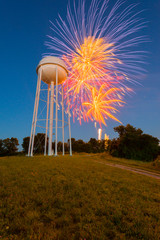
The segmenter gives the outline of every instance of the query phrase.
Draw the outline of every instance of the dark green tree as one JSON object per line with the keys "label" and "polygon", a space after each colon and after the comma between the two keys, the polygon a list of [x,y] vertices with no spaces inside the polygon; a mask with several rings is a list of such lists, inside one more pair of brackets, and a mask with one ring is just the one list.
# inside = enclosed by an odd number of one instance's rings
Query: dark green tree
{"label": "dark green tree", "polygon": [[63,146],[62,142],[58,142],[57,146],[57,150],[58,152],[62,152],[62,144]]}
{"label": "dark green tree", "polygon": [[11,137],[13,138],[8,138],[3,140],[4,155],[14,155],[18,150],[19,143],[17,138],[15,138]]}
{"label": "dark green tree", "polygon": [[25,137],[24,139],[23,137],[22,149],[23,147],[23,151],[26,155],[28,153],[28,149],[29,145],[30,137]]}
{"label": "dark green tree", "polygon": [[[76,141],[75,138],[71,138],[72,147],[72,151],[75,152],[84,152],[85,150],[85,142],[84,141],[80,139]],[[68,145],[68,150],[69,148],[69,138],[67,143]]]}
{"label": "dark green tree", "polygon": [[37,133],[37,135],[35,135],[34,144],[34,150],[33,150],[35,154],[40,154],[44,153],[45,139],[45,134],[43,133]]}
{"label": "dark green tree", "polygon": [[158,139],[146,134],[143,134],[143,132],[141,129],[137,129],[129,124],[125,126],[119,126],[113,129],[120,135],[117,139],[113,139],[112,141],[109,141],[108,151],[109,151],[111,155],[118,157],[122,157],[124,158],[141,160],[146,161],[150,161],[154,160],[157,156],[159,147],[158,148],[159,141]]}
{"label": "dark green tree", "polygon": [[[156,159],[159,153],[159,140],[157,138],[153,137],[152,136],[147,134],[143,134],[140,139],[141,153],[141,154],[146,161],[150,161]],[[144,145],[146,146],[143,146]]]}
{"label": "dark green tree", "polygon": [[[71,138],[72,147],[72,151],[76,151],[77,150],[76,146],[76,142],[75,138]],[[68,141],[68,143],[69,143],[69,142]]]}
{"label": "dark green tree", "polygon": [[3,141],[4,140],[0,139],[0,155],[3,155],[4,154],[4,150]]}
{"label": "dark green tree", "polygon": [[84,152],[85,150],[85,142],[82,140],[80,139],[76,141],[75,144],[76,144],[75,147],[75,151],[78,152]]}
{"label": "dark green tree", "polygon": [[89,145],[90,143],[90,152],[97,153],[104,152],[105,150],[105,141],[103,140],[97,140],[94,138],[90,138],[90,139],[88,143]]}
{"label": "dark green tree", "polygon": [[[35,135],[34,144],[34,148],[33,150],[34,154],[39,154],[44,153],[45,139],[45,134],[43,133],[37,133],[37,135]],[[25,137],[24,139],[23,137],[22,149],[23,147],[23,151],[26,155],[28,153],[28,149],[29,145],[30,137]],[[48,148],[48,137],[47,139],[47,150]]]}

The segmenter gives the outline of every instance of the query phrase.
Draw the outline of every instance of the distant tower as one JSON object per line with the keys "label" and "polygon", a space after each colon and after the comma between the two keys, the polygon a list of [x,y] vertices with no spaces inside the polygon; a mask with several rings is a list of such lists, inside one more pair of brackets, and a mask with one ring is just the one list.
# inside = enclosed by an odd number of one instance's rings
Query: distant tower
{"label": "distant tower", "polygon": [[[64,122],[67,123],[64,120],[64,106],[63,85],[62,83],[66,80],[68,73],[64,61],[56,57],[51,56],[47,56],[42,59],[39,63],[36,70],[38,77],[37,83],[37,87],[35,101],[33,116],[31,131],[29,146],[28,151],[28,156],[33,156],[35,133],[37,125],[37,117],[39,105],[40,95],[41,90],[42,92],[41,85],[41,81],[48,85],[47,95],[47,99],[45,99],[46,104],[47,102],[46,118],[41,120],[45,121],[45,137],[44,156],[47,152],[47,145],[48,131],[49,133],[48,155],[53,155],[52,142],[53,134],[55,134],[55,156],[57,156],[57,143],[58,128],[63,128],[62,129],[62,151],[64,156]],[[59,127],[58,126],[58,85],[61,85],[62,105],[62,117],[59,121],[61,122],[61,126]],[[72,155],[71,137],[70,120],[69,103],[68,88],[67,84],[67,99],[68,107],[67,105],[68,119],[67,124],[69,128],[69,135],[70,151],[70,155]],[[54,98],[54,84],[55,86],[55,101]],[[55,117],[54,114],[54,101],[55,103]],[[53,128],[55,129],[55,133],[53,133]],[[49,127],[49,131],[48,130]]]}

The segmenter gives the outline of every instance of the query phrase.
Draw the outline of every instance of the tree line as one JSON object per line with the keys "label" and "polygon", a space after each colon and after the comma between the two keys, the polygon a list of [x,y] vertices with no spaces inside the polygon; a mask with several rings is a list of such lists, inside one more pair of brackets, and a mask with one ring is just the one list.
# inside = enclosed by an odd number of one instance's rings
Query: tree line
{"label": "tree line", "polygon": [[[94,138],[90,138],[89,142],[85,142],[81,139],[77,140],[74,138],[71,139],[72,145],[72,151],[78,153],[82,152],[91,153],[96,153],[107,152],[116,157],[131,159],[146,161],[151,161],[155,160],[160,153],[159,139],[147,134],[144,134],[141,129],[137,129],[129,124],[125,126],[122,125],[114,128],[114,131],[118,133],[118,138],[111,140],[103,140],[99,141]],[[0,139],[0,156],[13,155],[18,154],[18,149],[19,143],[17,138],[8,138],[4,140]],[[44,154],[45,138],[45,134],[41,133],[37,133],[35,137],[34,146],[34,154]],[[27,155],[30,137],[23,138],[22,149],[23,147],[22,153]],[[64,144],[65,152],[69,152],[69,140]],[[62,152],[62,142],[58,142],[58,153]],[[53,141],[52,146],[54,150],[55,144]],[[47,140],[47,146],[48,144],[48,138]]]}
{"label": "tree line", "polygon": [[[105,141],[104,140],[100,141],[98,141],[94,138],[91,138],[87,143],[80,139],[79,140],[75,140],[75,138],[71,138],[72,146],[72,151],[75,152],[79,152],[94,153],[103,152],[104,150],[104,145]],[[44,153],[45,141],[45,134],[42,133],[38,133],[35,137],[34,143],[34,147],[33,152],[36,154],[42,154]],[[22,144],[23,150],[23,151],[27,155],[30,138],[30,137],[25,137]],[[68,141],[64,143],[65,152],[69,152],[69,138]],[[62,142],[58,142],[57,148],[58,150],[58,152],[62,152]],[[52,145],[52,149],[55,149],[55,142],[53,142]],[[48,138],[47,140],[47,150],[48,148]]]}

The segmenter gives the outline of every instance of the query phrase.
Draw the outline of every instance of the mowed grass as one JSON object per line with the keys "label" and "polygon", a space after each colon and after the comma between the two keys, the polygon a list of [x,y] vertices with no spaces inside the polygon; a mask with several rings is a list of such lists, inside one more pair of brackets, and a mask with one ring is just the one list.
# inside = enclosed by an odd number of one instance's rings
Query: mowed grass
{"label": "mowed grass", "polygon": [[8,157],[0,158],[0,239],[27,239],[39,239],[48,240],[53,239],[66,240],[77,239],[75,240],[104,239],[141,239],[156,240],[160,239],[160,181],[152,178],[116,168],[96,163],[92,160],[97,160],[98,155],[87,155],[83,155],[51,157],[36,156],[31,158],[25,157]]}

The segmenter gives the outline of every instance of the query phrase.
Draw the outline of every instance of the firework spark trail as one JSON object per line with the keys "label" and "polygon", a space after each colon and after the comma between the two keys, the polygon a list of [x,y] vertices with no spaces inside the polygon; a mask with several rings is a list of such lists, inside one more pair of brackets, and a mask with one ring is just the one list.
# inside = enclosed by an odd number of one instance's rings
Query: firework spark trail
{"label": "firework spark trail", "polygon": [[[123,6],[126,2],[118,0],[110,11],[108,9],[109,0],[100,1],[96,0],[92,0],[88,11],[85,11],[85,2],[80,0],[77,7],[75,1],[72,8],[68,4],[66,20],[65,22],[59,15],[59,19],[55,24],[51,22],[54,36],[49,36],[51,42],[46,42],[46,46],[51,50],[50,55],[61,57],[66,63],[69,73],[69,77],[67,81],[63,83],[64,89],[64,94],[67,90],[66,85],[68,81],[70,107],[72,110],[73,118],[76,118],[81,122],[82,117],[86,122],[89,119],[98,121],[101,123],[105,124],[105,119],[109,117],[117,121],[120,121],[110,113],[117,110],[113,106],[109,106],[117,103],[120,105],[125,94],[130,91],[128,84],[135,81],[139,75],[143,72],[142,68],[144,52],[137,50],[137,45],[145,41],[145,37],[136,35],[135,34],[145,26],[144,20],[139,17],[140,12],[135,12],[136,4],[132,4],[126,7]],[[93,110],[87,110],[92,106],[93,108],[95,98],[99,99],[99,106],[103,106],[104,108],[99,107],[99,113]],[[111,91],[108,89],[117,89],[110,95],[105,95],[104,91]],[[103,93],[103,99],[96,97]],[[107,109],[111,109],[109,115],[105,105],[107,103]],[[106,99],[110,97],[110,102]]]}

